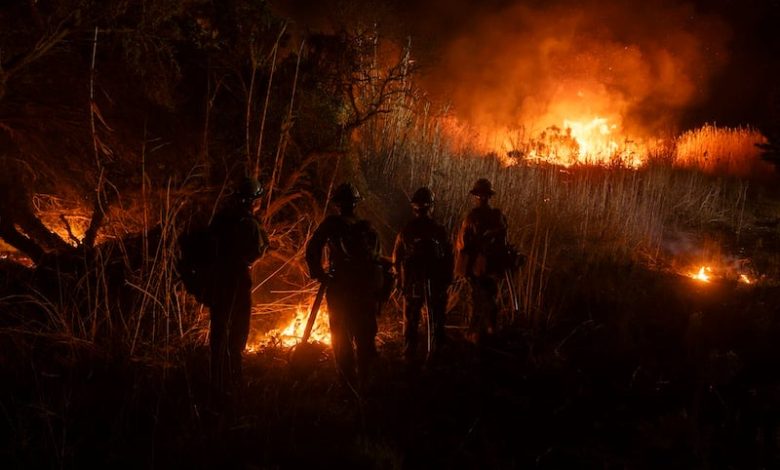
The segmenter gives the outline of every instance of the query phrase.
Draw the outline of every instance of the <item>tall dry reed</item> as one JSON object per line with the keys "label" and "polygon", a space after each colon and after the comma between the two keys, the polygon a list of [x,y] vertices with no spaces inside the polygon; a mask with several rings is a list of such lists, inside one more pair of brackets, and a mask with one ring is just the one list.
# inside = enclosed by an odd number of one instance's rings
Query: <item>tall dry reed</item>
{"label": "tall dry reed", "polygon": [[756,144],[764,144],[768,141],[760,132],[754,129],[742,127],[733,128],[723,127],[708,124],[699,128],[685,132],[676,139],[676,147],[674,155],[675,165],[685,167],[697,169],[705,172],[746,177],[768,172],[773,168],[767,163],[762,161],[760,157],[761,151]]}

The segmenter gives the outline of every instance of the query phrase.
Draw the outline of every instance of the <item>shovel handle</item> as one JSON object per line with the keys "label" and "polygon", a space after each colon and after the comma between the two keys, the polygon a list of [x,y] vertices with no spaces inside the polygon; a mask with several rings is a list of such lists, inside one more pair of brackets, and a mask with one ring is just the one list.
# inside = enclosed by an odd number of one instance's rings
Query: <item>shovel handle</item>
{"label": "shovel handle", "polygon": [[314,301],[311,307],[310,313],[307,322],[302,338],[302,343],[307,343],[309,339],[326,290],[326,285],[323,281],[320,285],[318,290]]}

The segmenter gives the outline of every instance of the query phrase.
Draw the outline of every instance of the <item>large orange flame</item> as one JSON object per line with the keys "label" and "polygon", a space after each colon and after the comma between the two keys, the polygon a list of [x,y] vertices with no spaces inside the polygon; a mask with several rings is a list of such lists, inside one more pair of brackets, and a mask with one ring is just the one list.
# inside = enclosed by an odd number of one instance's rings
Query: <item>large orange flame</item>
{"label": "large orange flame", "polygon": [[567,167],[578,165],[617,166],[637,169],[646,162],[649,152],[647,146],[642,140],[628,136],[621,128],[619,121],[600,116],[593,116],[580,119],[563,119],[562,125],[551,125],[532,136],[527,135],[524,129],[494,128],[475,129],[478,139],[469,139],[468,131],[464,132],[465,126],[451,123],[446,127],[451,134],[461,134],[461,139],[473,145],[476,141],[478,150],[496,155],[506,167],[522,162],[551,164]]}

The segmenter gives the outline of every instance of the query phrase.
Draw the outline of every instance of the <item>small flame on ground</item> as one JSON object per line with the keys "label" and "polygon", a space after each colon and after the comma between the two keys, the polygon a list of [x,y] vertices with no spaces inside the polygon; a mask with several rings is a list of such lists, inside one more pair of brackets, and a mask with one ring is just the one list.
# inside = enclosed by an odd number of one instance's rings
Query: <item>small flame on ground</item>
{"label": "small flame on ground", "polygon": [[689,276],[693,279],[703,282],[708,283],[711,279],[712,273],[712,269],[708,266],[701,266],[698,271],[690,273]]}
{"label": "small flame on ground", "polygon": [[[308,319],[309,315],[308,307],[299,305],[296,309],[294,317],[285,325],[269,331],[253,344],[247,345],[246,350],[249,352],[256,352],[265,346],[274,345],[285,347],[291,347],[301,342]],[[328,312],[323,304],[318,313],[310,336],[309,341],[330,345],[331,341]]]}
{"label": "small flame on ground", "polygon": [[746,284],[751,284],[754,282],[745,274],[740,274],[739,277],[739,282]]}
{"label": "small flame on ground", "polygon": [[65,242],[73,246],[78,246],[84,238],[89,227],[92,218],[90,212],[82,208],[52,206],[45,210],[38,211],[36,214],[46,227],[51,231],[55,233]]}

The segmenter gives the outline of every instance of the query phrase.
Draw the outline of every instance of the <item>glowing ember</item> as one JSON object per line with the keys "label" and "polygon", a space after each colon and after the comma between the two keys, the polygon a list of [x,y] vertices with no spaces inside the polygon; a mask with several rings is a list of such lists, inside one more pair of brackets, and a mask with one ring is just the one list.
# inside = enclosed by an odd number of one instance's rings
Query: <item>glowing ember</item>
{"label": "glowing ember", "polygon": [[754,282],[745,274],[740,274],[739,277],[739,282],[746,284],[751,284]]}
{"label": "glowing ember", "polygon": [[[275,345],[285,347],[290,347],[294,346],[300,342],[305,329],[309,314],[309,306],[299,306],[296,309],[294,317],[284,326],[269,331],[256,342],[247,346],[246,350],[250,352],[254,352],[265,346]],[[331,345],[331,339],[329,325],[329,319],[327,310],[324,304],[320,309],[314,324],[309,341],[322,343],[327,345]]]}
{"label": "glowing ember", "polygon": [[694,279],[705,283],[711,280],[712,273],[712,269],[707,266],[702,266],[698,271],[694,273],[690,273],[689,276]]}

